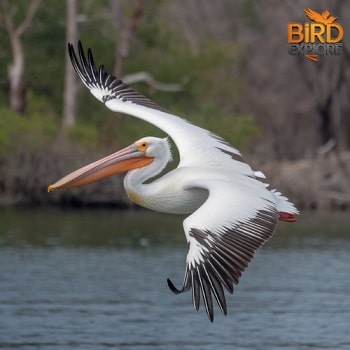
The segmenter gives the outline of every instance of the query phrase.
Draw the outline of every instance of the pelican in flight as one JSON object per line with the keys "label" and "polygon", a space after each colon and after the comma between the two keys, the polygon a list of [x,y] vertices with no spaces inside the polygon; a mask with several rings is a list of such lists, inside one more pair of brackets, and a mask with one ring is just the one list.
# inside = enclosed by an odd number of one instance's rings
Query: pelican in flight
{"label": "pelican in flight", "polygon": [[191,290],[194,309],[199,310],[201,295],[209,320],[213,322],[213,296],[223,314],[228,314],[224,290],[232,294],[235,286],[257,250],[270,238],[275,230],[278,220],[293,222],[298,211],[292,203],[278,191],[269,189],[267,184],[261,181],[265,177],[263,173],[254,171],[242,158],[240,152],[220,137],[167,111],[108,73],[103,65],[96,67],[90,48],[85,55],[82,43],[78,42],[78,55],[72,44],[68,44],[69,55],[75,70],[82,81],[92,94],[108,108],[113,111],[130,115],[148,122],[163,130],[174,142],[178,148],[180,159],[178,166],[161,177],[157,177],[172,159],[171,147],[167,138],[145,137],[123,149],[83,167],[69,174],[48,187],[49,191],[56,189],[82,186],[115,174],[127,172],[124,181],[124,187],[130,199],[141,206],[160,212],[190,215],[182,222],[188,246],[185,274],[182,287],[178,290],[168,278],[167,283],[172,292],[178,294]]}

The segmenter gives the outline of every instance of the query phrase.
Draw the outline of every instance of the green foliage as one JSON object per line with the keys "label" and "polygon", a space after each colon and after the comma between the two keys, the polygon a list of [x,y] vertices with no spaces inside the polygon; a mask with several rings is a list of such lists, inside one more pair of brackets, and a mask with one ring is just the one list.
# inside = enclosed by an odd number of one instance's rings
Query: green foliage
{"label": "green foliage", "polygon": [[47,142],[54,139],[57,135],[58,131],[57,121],[50,115],[46,115],[35,113],[25,116],[16,113],[5,107],[0,107],[0,155],[7,152],[10,153],[17,150],[19,148],[26,148],[35,151],[42,147]]}
{"label": "green foliage", "polygon": [[66,47],[65,40],[65,1],[45,0],[39,7],[32,24],[30,30],[27,31],[23,37],[23,42],[26,58],[25,78],[27,82],[36,95],[41,97],[49,102],[56,115],[60,115],[62,110],[62,104],[63,100],[62,95],[64,79],[64,74],[65,52]]}
{"label": "green foliage", "polygon": [[99,143],[99,133],[96,127],[90,124],[84,123],[77,123],[76,125],[70,128],[67,132],[66,136],[71,140],[75,142],[77,142],[85,147],[91,149],[96,149]]}
{"label": "green foliage", "polygon": [[[206,38],[201,42],[198,52],[193,53],[178,30],[173,29],[159,13],[158,9],[168,2],[164,1],[147,1],[144,14],[133,39],[130,54],[125,63],[126,74],[142,71],[150,72],[156,80],[167,83],[178,83],[183,85],[183,92],[165,92],[156,90],[143,82],[132,86],[165,108],[191,121],[220,135],[239,148],[245,145],[248,140],[258,132],[254,117],[240,114],[239,104],[244,92],[244,86],[237,70],[240,48],[235,41],[222,41]],[[19,116],[5,108],[1,108],[0,127],[0,152],[15,147],[16,140],[31,138],[30,144],[38,148],[43,139],[60,135],[63,95],[64,60],[66,47],[65,38],[65,3],[52,0],[47,0],[41,4],[30,29],[23,37],[26,59],[26,80],[29,86],[27,116]],[[90,95],[88,91],[82,87],[79,97],[80,102],[77,125],[65,133],[68,138],[85,146],[98,147],[120,147],[146,135],[164,136],[157,128],[144,122],[110,112]],[[90,1],[80,5],[80,11],[87,20],[80,22],[80,37],[86,46],[93,48],[96,62],[103,64],[112,72],[115,46],[119,36],[120,25],[107,18],[109,1]],[[0,50],[1,72],[5,75],[7,66],[11,59],[11,50]],[[9,48],[9,42],[5,32],[0,32],[0,46]],[[127,14],[133,10],[135,2],[123,3],[123,11]],[[19,17],[23,11],[23,5],[12,6]],[[4,93],[0,98],[0,106],[4,104],[6,98]],[[2,90],[5,91],[6,85],[2,82]],[[20,17],[14,19],[20,21]]]}

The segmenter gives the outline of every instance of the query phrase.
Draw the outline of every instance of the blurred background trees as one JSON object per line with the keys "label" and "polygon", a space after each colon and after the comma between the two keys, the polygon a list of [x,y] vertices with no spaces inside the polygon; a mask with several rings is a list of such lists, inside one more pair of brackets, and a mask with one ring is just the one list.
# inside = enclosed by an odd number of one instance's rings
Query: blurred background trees
{"label": "blurred background trees", "polygon": [[[8,72],[7,76],[8,80],[8,99],[10,108],[19,113],[24,113],[26,108],[26,85],[24,81],[25,59],[25,55],[22,43],[22,35],[28,30],[30,26],[36,11],[40,3],[40,0],[36,0],[26,3],[26,6],[22,6],[14,5],[6,0],[2,0],[2,9],[4,26],[8,35],[12,53],[12,60],[8,65]],[[24,18],[17,19],[22,16]]]}
{"label": "blurred background trees", "polygon": [[[78,81],[67,58],[66,42],[81,39],[85,46],[93,49],[96,62],[102,63],[112,72],[132,83],[134,87],[167,109],[219,134],[239,148],[259,165],[269,161],[293,161],[318,158],[320,154],[334,152],[345,173],[347,168],[339,154],[350,150],[350,80],[349,63],[350,3],[344,0],[324,1],[287,1],[227,0],[216,1],[204,0],[114,0],[18,1],[0,0],[0,92],[0,166],[8,165],[9,154],[37,154],[70,149],[81,155],[80,150],[99,152],[119,147],[148,134],[161,135],[160,131],[145,123],[112,113],[94,99]],[[291,21],[306,22],[304,11],[308,7],[321,11],[327,8],[344,28],[344,53],[339,56],[321,56],[316,63],[301,57],[289,56],[287,50],[287,23]]]}

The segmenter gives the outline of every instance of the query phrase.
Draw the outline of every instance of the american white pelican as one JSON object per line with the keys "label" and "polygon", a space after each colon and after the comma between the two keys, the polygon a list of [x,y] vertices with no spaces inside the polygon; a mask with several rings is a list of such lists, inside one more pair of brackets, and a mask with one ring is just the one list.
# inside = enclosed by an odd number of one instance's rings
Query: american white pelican
{"label": "american white pelican", "polygon": [[252,259],[256,250],[262,246],[272,235],[279,219],[286,221],[295,221],[296,207],[276,190],[269,190],[267,185],[259,180],[265,176],[260,172],[254,172],[249,165],[244,162],[239,151],[218,136],[183,119],[165,110],[108,73],[101,64],[97,69],[90,49],[84,54],[83,47],[79,41],[77,57],[72,44],[68,44],[69,56],[76,71],[82,81],[94,96],[113,111],[125,113],[148,122],[160,128],[172,138],[178,148],[180,159],[178,167],[151,182],[147,181],[157,176],[172,159],[170,144],[167,139],[145,137],[117,152],[73,172],[48,187],[49,191],[55,189],[82,186],[115,174],[129,171],[124,178],[124,186],[130,199],[142,206],[156,211],[177,214],[191,214],[182,222],[188,244],[188,250],[184,280],[181,289],[177,289],[171,281],[167,280],[169,287],[174,293],[178,294],[192,289],[192,298],[195,309],[199,309],[201,293],[209,320],[213,321],[213,295],[223,313],[227,315],[227,309],[224,288],[231,294],[242,273]]}

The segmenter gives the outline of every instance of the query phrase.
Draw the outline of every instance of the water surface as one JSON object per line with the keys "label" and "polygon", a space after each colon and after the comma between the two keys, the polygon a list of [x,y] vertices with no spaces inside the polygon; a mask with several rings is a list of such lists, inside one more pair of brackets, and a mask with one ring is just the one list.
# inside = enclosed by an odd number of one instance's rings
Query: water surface
{"label": "water surface", "polygon": [[1,210],[0,215],[0,349],[169,349],[350,349],[350,222],[348,213],[324,214],[304,214],[297,224],[281,224],[276,234],[256,256],[233,295],[227,297],[229,313],[226,318],[216,309],[214,324],[209,322],[202,306],[198,313],[192,308],[190,292],[176,297],[166,286],[166,278],[170,277],[179,287],[182,283],[185,265],[186,245],[182,229],[182,218],[141,211],[125,212],[102,210],[65,211],[41,209],[23,209],[19,210]]}

